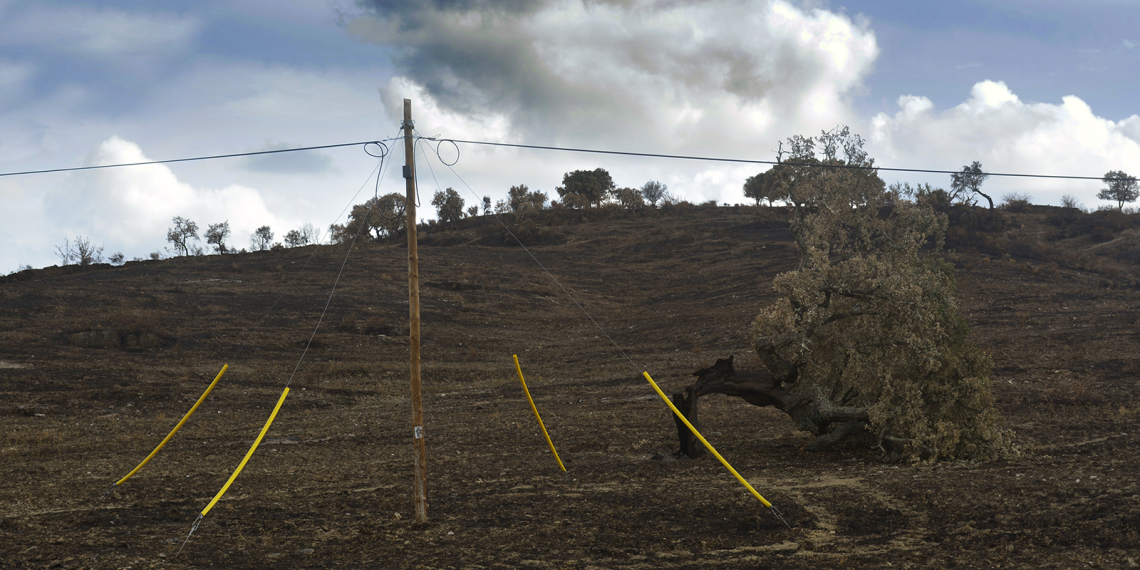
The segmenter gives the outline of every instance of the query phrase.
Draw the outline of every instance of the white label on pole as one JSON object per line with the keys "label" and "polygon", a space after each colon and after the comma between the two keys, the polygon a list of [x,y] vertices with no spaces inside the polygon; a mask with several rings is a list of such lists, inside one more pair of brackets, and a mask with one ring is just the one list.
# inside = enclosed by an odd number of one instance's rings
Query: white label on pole
{"label": "white label on pole", "polygon": [[422,439],[423,437],[423,427],[421,426],[415,426],[414,429],[414,438],[417,439]]}

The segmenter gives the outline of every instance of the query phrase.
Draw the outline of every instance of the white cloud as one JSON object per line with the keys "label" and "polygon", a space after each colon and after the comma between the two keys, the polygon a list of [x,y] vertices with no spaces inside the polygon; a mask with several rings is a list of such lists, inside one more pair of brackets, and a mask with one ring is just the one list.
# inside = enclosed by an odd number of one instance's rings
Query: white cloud
{"label": "white cloud", "polygon": [[1140,115],[1134,115],[1120,122],[1117,125],[1122,134],[1138,144],[1140,144]]}
{"label": "white cloud", "polygon": [[197,19],[167,14],[139,14],[110,9],[101,9],[86,7],[53,7],[37,6],[11,18],[0,29],[0,45],[30,45],[99,59],[117,64],[125,57],[150,59],[159,56],[181,53],[188,49],[200,26]]}
{"label": "white cloud", "polygon": [[[485,10],[436,8],[418,4],[403,11],[378,9],[347,24],[349,33],[391,49],[398,76],[382,89],[390,121],[402,119],[401,98],[412,97],[419,132],[448,137],[640,151],[772,159],[776,142],[794,134],[812,133],[856,120],[848,104],[879,53],[875,37],[866,24],[829,11],[801,9],[781,0],[718,0],[695,3],[600,3],[565,0],[533,8]],[[760,170],[695,163],[623,162],[604,159],[619,185],[639,185],[651,177],[670,181],[672,191],[694,200],[742,201],[740,174]],[[560,182],[562,170],[597,167],[598,157],[540,157],[496,150],[497,165],[482,165],[467,153],[462,167],[489,175],[506,161],[520,179],[534,172],[542,182],[530,182],[549,191]]]}
{"label": "white cloud", "polygon": [[[122,251],[130,257],[143,255],[167,245],[165,237],[174,215],[195,221],[203,233],[208,224],[229,220],[232,232],[231,245],[245,247],[249,236],[257,227],[267,224],[278,229],[293,226],[292,219],[285,223],[268,210],[258,190],[240,185],[231,185],[218,189],[199,189],[180,181],[165,164],[75,172],[67,176],[62,183],[49,191],[43,201],[43,215],[52,221],[60,237],[47,240],[61,243],[64,237],[85,236],[106,246],[107,253]],[[85,166],[150,161],[135,143],[113,136],[99,145],[86,157]]]}
{"label": "white cloud", "polygon": [[496,141],[510,140],[514,135],[510,127],[510,119],[505,114],[492,112],[474,113],[461,113],[444,107],[424,87],[405,77],[393,77],[380,91],[384,108],[392,124],[403,120],[404,99],[411,99],[413,118],[418,131],[425,136],[432,136],[446,130],[445,137],[456,139],[478,139]]}
{"label": "white cloud", "polygon": [[963,108],[968,111],[972,111],[976,114],[980,114],[988,110],[997,109],[1008,104],[1016,106],[1020,104],[1019,98],[1011,92],[1003,82],[983,81],[973,87],[970,100],[963,104]]}
{"label": "white cloud", "polygon": [[[967,101],[938,113],[929,99],[910,95],[898,98],[899,111],[892,116],[881,113],[872,118],[870,140],[873,154],[883,166],[903,165],[924,168],[955,170],[976,160],[981,162],[985,170],[994,172],[1099,176],[1112,169],[1140,174],[1140,115],[1118,122],[1096,116],[1085,102],[1076,96],[1063,97],[1060,104],[1024,102],[1002,82],[985,81],[975,84]],[[991,178],[986,183],[995,199],[1012,191],[1031,194],[1038,203],[1058,203],[1063,194],[1073,194],[1087,203],[1095,203],[1095,194],[1102,186],[1099,182],[1049,179]],[[927,177],[933,184],[948,187],[948,175]],[[891,179],[894,173],[884,173],[884,178]]]}
{"label": "white cloud", "polygon": [[[474,18],[463,12],[443,12],[411,35],[379,25],[375,39],[381,43],[414,39],[421,45],[405,48],[433,56],[430,65],[402,68],[407,80],[426,87],[443,108],[479,115],[498,114],[511,118],[510,130],[531,140],[578,142],[606,138],[626,144],[706,149],[719,141],[756,142],[846,120],[850,117],[846,99],[869,71],[878,51],[874,35],[845,16],[819,10],[804,12],[783,1],[718,1],[660,6],[642,2],[620,4],[561,2],[516,17]],[[425,63],[413,52],[408,63]],[[430,39],[416,34],[434,32]]]}

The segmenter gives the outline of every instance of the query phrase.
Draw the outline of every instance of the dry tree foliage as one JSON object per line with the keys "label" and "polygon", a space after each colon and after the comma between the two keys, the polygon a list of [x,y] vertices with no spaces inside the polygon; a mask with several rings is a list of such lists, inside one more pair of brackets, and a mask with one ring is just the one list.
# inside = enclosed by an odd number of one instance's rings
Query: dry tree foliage
{"label": "dry tree foliage", "polygon": [[[878,446],[902,460],[988,460],[1004,455],[1010,447],[990,393],[991,360],[968,340],[968,328],[953,299],[955,286],[952,266],[938,255],[948,220],[927,206],[912,203],[887,190],[863,149],[863,140],[845,128],[823,133],[818,139],[795,137],[788,140],[791,152],[775,169],[794,208],[791,228],[801,256],[800,268],[777,276],[773,285],[783,298],[760,313],[753,323],[753,347],[767,370],[758,374],[734,373],[729,359],[701,372],[688,396],[718,393],[740,396],[757,405],[772,405],[788,413],[800,428],[816,434],[815,447],[823,447],[848,438],[872,436]],[[857,166],[867,169],[823,168],[819,165]]]}
{"label": "dry tree foliage", "polygon": [[[1008,446],[990,392],[991,360],[968,340],[969,330],[953,298],[955,286],[952,266],[937,256],[947,224],[946,217],[887,192],[876,171],[813,167],[813,163],[874,166],[862,148],[863,140],[844,129],[825,133],[817,140],[794,137],[789,162],[804,164],[790,167],[788,195],[794,205],[793,232],[802,257],[800,269],[779,275],[773,283],[784,299],[763,311],[753,323],[754,347],[769,369],[797,394],[820,408],[852,408],[866,411],[866,420],[856,420],[874,435],[879,444],[909,459],[990,459],[1001,455]],[[819,435],[843,425],[809,426]]]}

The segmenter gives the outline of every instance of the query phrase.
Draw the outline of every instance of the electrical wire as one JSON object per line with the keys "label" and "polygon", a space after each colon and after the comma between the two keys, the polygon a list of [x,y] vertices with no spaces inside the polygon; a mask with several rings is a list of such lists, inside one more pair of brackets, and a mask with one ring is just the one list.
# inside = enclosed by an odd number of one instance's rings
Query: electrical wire
{"label": "electrical wire", "polygon": [[[300,268],[293,277],[292,281],[278,295],[270,307],[261,317],[255,325],[246,332],[244,341],[240,343],[237,350],[232,356],[232,360],[237,360],[250,346],[253,335],[269,318],[274,312],[284,296],[292,290],[293,285],[295,285],[301,274],[305,272],[309,264],[316,254],[316,250],[313,253],[306,257],[304,262]],[[375,174],[378,180],[383,177],[385,161],[384,160],[390,152],[386,145],[381,142],[373,141],[366,144],[365,153],[380,159],[377,164],[349,201],[350,207],[356,198],[372,178]],[[308,350],[316,333],[315,329],[312,337],[311,336],[295,368],[286,385],[286,389],[296,373]],[[90,512],[93,512],[112,490],[118,485],[135,473],[133,472],[117,482],[112,484],[98,501],[92,508]],[[334,282],[333,289],[317,323],[318,329],[326,313],[336,287]],[[158,451],[167,442],[165,441],[145,460],[134,470],[136,471],[146,464]],[[210,387],[194,407],[196,409],[205,397],[214,388],[212,383]],[[379,154],[375,154],[368,149],[366,145],[376,145],[379,150]],[[348,208],[346,207],[333,223],[338,222]],[[341,271],[336,278],[338,282],[344,268],[344,264],[342,264]],[[202,519],[199,516],[199,520],[194,525],[195,530]],[[214,381],[215,385],[221,376],[220,373]],[[189,412],[183,419],[183,423],[190,416]],[[168,439],[175,433],[172,431]],[[190,413],[193,413],[193,408]]]}
{"label": "electrical wire", "polygon": [[[796,166],[811,166],[824,168],[959,175],[960,171],[946,170],[834,164],[814,164],[766,160],[638,152],[522,144],[420,136],[419,138],[437,142],[436,153],[441,163],[450,167],[459,161],[459,143],[490,146],[639,157],[736,163]],[[381,141],[361,141],[357,142],[292,148],[140,162],[0,173],[0,177],[67,172],[100,169],[209,160],[271,154],[317,150],[352,146],[376,144]],[[1103,181],[1104,176],[1086,176],[1016,173],[982,172],[986,176]],[[457,152],[456,159],[450,163],[442,159],[438,147],[445,142],[453,144]],[[1140,180],[1134,176],[1122,180]],[[403,137],[396,137],[385,141],[399,140]]]}
{"label": "electrical wire", "polygon": [[[286,383],[286,388],[289,388],[293,379],[298,371],[326,315],[340,280],[342,277],[348,260],[363,229],[367,224],[362,222],[358,226],[357,231],[348,247],[334,283],[331,288],[329,295],[311,335],[307,342],[303,351],[294,369]],[[380,171],[377,177],[377,186],[378,188],[386,170],[383,166],[384,162],[382,157]],[[374,211],[379,212],[378,201],[373,201],[371,207]]]}
{"label": "electrical wire", "polygon": [[[316,253],[314,252],[307,257],[304,263],[301,267],[294,275],[293,279],[278,295],[276,299],[257,324],[247,332],[245,340],[240,346],[238,351],[232,356],[235,361],[251,346],[251,340],[253,335],[269,318],[273,313],[283,297],[292,290],[292,287],[305,271]],[[345,212],[351,207],[360,193],[372,178],[375,174],[378,181],[383,175],[383,168],[385,164],[384,158],[389,151],[386,146],[379,142],[370,142],[365,144],[374,144],[378,145],[383,149],[380,155],[373,154],[366,149],[366,154],[379,158],[379,162],[349,201],[347,205],[332,223],[335,224],[343,217]],[[308,343],[304,349],[308,350]],[[323,319],[324,313],[321,316]]]}
{"label": "electrical wire", "polygon": [[[415,144],[413,144],[413,152],[410,163],[413,166],[410,173],[413,184],[414,194],[414,204],[417,209],[422,206],[420,196],[418,185],[418,175],[414,167],[415,159],[414,161],[415,153]],[[409,164],[409,160],[406,154],[407,145],[403,145],[401,148],[403,149],[405,156],[405,165]],[[411,223],[418,223],[418,220],[412,220]],[[407,211],[406,206],[404,211]]]}
{"label": "electrical wire", "polygon": [[159,160],[130,163],[123,163],[77,167],[36,170],[16,172],[0,173],[0,177],[81,171],[123,167],[200,161],[272,154],[318,150],[363,145],[367,149],[367,145],[380,144],[381,141],[361,141],[357,142],[323,145],[238,153]]}
{"label": "electrical wire", "polygon": [[[946,174],[960,174],[960,171],[889,167],[834,164],[817,164],[749,159],[634,152],[535,145],[443,138],[427,138],[439,142],[450,142],[458,147],[458,143],[504,147],[571,152],[654,158],[658,158],[751,164],[759,164],[793,166],[811,166],[823,168],[921,173]],[[1090,180],[1103,181],[1103,177],[1063,175],[985,172],[982,175],[1000,177],[1017,177],[1059,179]],[[1130,180],[1138,180],[1133,176]]]}
{"label": "electrical wire", "polygon": [[[324,306],[312,333],[305,346],[293,370],[285,384],[284,390],[277,402],[276,406],[253,445],[237,468],[226,483],[206,508],[199,514],[175,556],[176,557],[182,552],[191,537],[203,521],[204,517],[213,506],[222,496],[237,477],[255,451],[277,414],[285,398],[288,394],[291,383],[298,371],[326,315],[338,285],[343,275],[348,260],[363,229],[368,224],[360,223],[351,243],[350,243]],[[386,171],[384,167],[386,163],[385,159],[390,151],[386,146],[378,142],[374,142],[381,148],[379,156],[366,150],[367,154],[379,158],[381,163],[372,171],[377,173],[377,188]],[[352,201],[366,185],[371,177],[371,173],[354,196]]]}

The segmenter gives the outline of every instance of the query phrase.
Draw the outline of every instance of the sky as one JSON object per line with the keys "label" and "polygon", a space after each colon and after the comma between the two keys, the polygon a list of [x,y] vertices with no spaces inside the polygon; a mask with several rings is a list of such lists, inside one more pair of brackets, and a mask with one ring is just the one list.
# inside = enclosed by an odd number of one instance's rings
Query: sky
{"label": "sky", "polygon": [[[389,139],[398,133],[404,98],[411,99],[416,131],[428,137],[772,161],[781,140],[846,125],[867,140],[867,150],[880,166],[956,170],[976,160],[988,171],[1093,176],[1112,170],[1140,173],[1140,5],[1133,0],[987,0],[938,2],[734,0],[683,1],[373,0],[200,0],[76,2],[0,0],[0,173]],[[377,185],[377,161],[358,146],[280,155],[0,178],[0,273],[61,263],[55,252],[66,241],[81,237],[130,259],[171,254],[165,234],[174,216],[192,219],[201,228],[228,220],[231,246],[247,247],[253,230],[269,224],[279,241],[291,229],[342,222],[345,209],[378,193],[403,192],[403,145],[394,146]],[[639,187],[650,179],[666,183],[674,195],[695,202],[743,203],[742,183],[765,166],[442,144],[437,158],[437,147],[425,141],[416,148],[422,213],[434,217],[430,196],[439,188],[455,187],[470,206],[486,196],[499,201],[512,185],[525,184],[555,197],[564,172],[605,167],[619,186]],[[1068,194],[1091,209],[1109,204],[1095,198],[1100,181],[992,178],[983,187],[993,196],[1028,194],[1034,203],[1057,204]],[[949,186],[949,176],[882,172],[884,180]]]}

